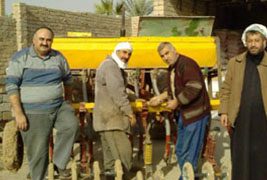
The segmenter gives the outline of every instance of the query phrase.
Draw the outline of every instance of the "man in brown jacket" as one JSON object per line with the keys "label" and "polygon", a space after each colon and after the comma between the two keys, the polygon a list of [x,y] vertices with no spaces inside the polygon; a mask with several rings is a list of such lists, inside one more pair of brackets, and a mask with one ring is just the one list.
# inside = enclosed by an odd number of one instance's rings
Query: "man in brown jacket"
{"label": "man in brown jacket", "polygon": [[244,32],[242,38],[243,44],[247,47],[247,51],[231,59],[228,64],[226,77],[220,92],[220,100],[221,102],[219,110],[220,118],[222,126],[231,126],[231,150],[232,172],[232,180],[261,180],[266,179],[267,175],[267,118],[266,120],[267,112],[267,54],[264,50],[266,46],[267,30],[265,26],[258,24],[251,24]]}
{"label": "man in brown jacket", "polygon": [[[178,126],[177,133],[178,139],[176,143],[176,152],[178,159],[180,168],[182,169],[185,162],[190,162],[193,166],[195,171],[196,171],[198,159],[199,157],[204,138],[205,130],[210,117],[210,103],[208,94],[205,85],[203,76],[197,63],[192,59],[183,55],[178,53],[172,44],[168,42],[162,42],[158,47],[159,54],[163,60],[165,62],[169,65],[168,72],[168,90],[160,95],[151,99],[150,105],[158,105],[163,101],[167,100],[167,108],[173,109],[177,116]],[[179,180],[183,180],[181,176]]]}
{"label": "man in brown jacket", "polygon": [[127,81],[126,78],[126,74],[124,70],[127,66],[132,53],[132,47],[130,43],[126,42],[118,43],[114,51],[111,56],[107,56],[97,69],[96,74],[95,103],[93,114],[93,128],[100,134],[104,159],[104,167],[107,174],[114,169],[114,164],[115,160],[120,159],[126,171],[130,171],[132,164],[132,149],[131,144],[128,138],[128,134],[130,133],[130,126],[136,124],[136,119],[131,107],[126,90]]}

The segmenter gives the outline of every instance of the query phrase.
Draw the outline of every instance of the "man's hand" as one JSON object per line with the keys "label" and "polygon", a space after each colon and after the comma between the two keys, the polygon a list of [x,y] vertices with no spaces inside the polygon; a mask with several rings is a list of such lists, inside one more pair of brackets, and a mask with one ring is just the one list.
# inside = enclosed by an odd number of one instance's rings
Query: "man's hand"
{"label": "man's hand", "polygon": [[152,98],[151,98],[149,102],[149,105],[152,106],[157,106],[161,104],[162,102],[162,100],[160,96],[156,96]]}
{"label": "man's hand", "polygon": [[163,101],[167,100],[168,96],[168,92],[166,91],[165,91],[159,95],[154,97],[150,99],[149,104],[151,106],[156,106],[160,105]]}
{"label": "man's hand", "polygon": [[137,98],[136,100],[135,98],[135,102],[144,102],[142,103],[146,102],[146,100],[141,98]]}
{"label": "man's hand", "polygon": [[168,100],[166,107],[167,108],[173,110],[174,110],[178,107],[178,103],[177,99],[171,99],[173,100]]}
{"label": "man's hand", "polygon": [[136,123],[136,118],[135,114],[131,114],[129,115],[128,115],[130,123],[131,123],[131,126],[134,126]]}
{"label": "man's hand", "polygon": [[16,122],[16,127],[17,125],[18,130],[24,130],[22,131],[27,130],[28,126],[27,120],[25,115],[23,114],[19,114],[21,115],[17,115],[15,118]]}
{"label": "man's hand", "polygon": [[228,115],[226,114],[221,114],[220,119],[221,125],[225,127],[227,127],[229,125],[228,122],[229,124],[228,119]]}
{"label": "man's hand", "polygon": [[18,94],[14,94],[9,96],[9,101],[11,104],[14,115],[15,115],[16,125],[19,131],[20,130],[27,130],[28,126],[27,119],[23,111],[21,106],[20,95]]}

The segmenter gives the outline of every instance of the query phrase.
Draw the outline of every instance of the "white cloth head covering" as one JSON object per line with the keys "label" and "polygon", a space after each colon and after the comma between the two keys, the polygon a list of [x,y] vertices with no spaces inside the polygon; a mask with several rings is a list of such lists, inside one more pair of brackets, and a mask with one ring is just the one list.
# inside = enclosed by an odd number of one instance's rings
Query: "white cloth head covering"
{"label": "white cloth head covering", "polygon": [[249,26],[248,26],[243,33],[242,36],[241,40],[242,40],[244,46],[246,47],[246,36],[247,32],[252,31],[256,31],[262,34],[265,38],[266,40],[267,38],[267,29],[264,25],[258,24],[253,24]]}
{"label": "white cloth head covering", "polygon": [[129,62],[125,63],[122,61],[120,59],[117,55],[116,52],[118,50],[127,49],[125,50],[130,50],[132,53],[133,48],[132,50],[132,45],[128,42],[120,42],[122,43],[118,43],[115,48],[113,54],[112,52],[112,57],[121,69],[124,69],[128,67],[128,63]]}
{"label": "white cloth head covering", "polygon": [[126,49],[131,51],[132,53],[132,45],[128,42],[120,42],[122,43],[118,43],[115,48],[114,51],[115,52],[118,50]]}

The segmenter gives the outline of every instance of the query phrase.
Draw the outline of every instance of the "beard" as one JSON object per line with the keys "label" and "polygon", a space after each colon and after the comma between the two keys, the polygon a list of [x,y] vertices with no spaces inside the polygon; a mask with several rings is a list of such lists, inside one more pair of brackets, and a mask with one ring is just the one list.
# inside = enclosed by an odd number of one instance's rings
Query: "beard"
{"label": "beard", "polygon": [[259,48],[255,47],[252,47],[247,50],[251,53],[250,54],[256,55],[264,51],[265,48],[263,47]]}

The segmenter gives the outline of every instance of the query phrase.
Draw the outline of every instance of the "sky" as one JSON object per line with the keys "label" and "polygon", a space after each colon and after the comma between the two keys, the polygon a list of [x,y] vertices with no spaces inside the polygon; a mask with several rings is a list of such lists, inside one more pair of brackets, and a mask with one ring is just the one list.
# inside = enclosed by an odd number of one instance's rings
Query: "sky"
{"label": "sky", "polygon": [[[100,4],[101,0],[5,0],[5,10],[7,15],[10,15],[12,12],[12,4],[15,2],[20,2],[25,3],[29,5],[39,6],[44,7],[55,9],[67,10],[69,11],[80,12],[95,12],[94,3]],[[121,1],[119,0],[113,0],[115,5],[115,3]]]}

